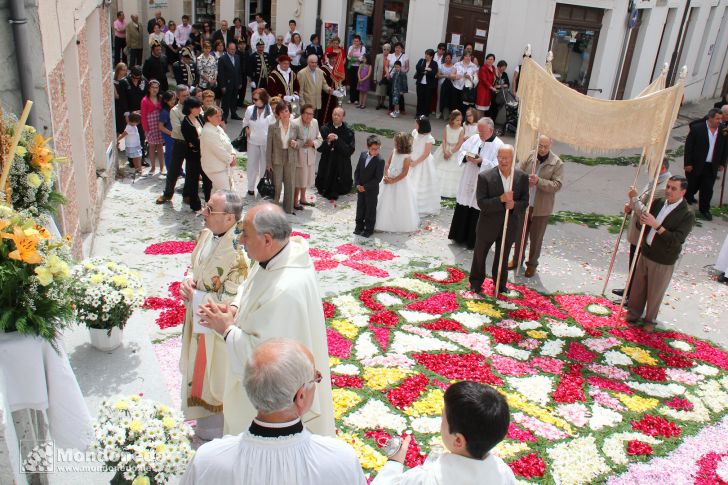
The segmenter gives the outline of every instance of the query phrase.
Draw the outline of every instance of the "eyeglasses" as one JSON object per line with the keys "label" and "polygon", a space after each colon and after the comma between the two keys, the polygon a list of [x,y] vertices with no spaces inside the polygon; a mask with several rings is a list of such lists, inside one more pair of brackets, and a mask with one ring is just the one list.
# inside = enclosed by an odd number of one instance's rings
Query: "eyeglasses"
{"label": "eyeglasses", "polygon": [[314,383],[318,383],[317,384],[321,382],[323,377],[320,371],[316,370],[315,371],[315,375],[314,379],[307,382],[306,384]]}
{"label": "eyeglasses", "polygon": [[206,205],[202,208],[201,213],[202,215],[209,216],[213,214],[226,214],[229,212],[219,211],[212,211],[211,207],[208,205]]}
{"label": "eyeglasses", "polygon": [[251,99],[255,102],[256,102],[260,100],[260,98],[257,98],[255,97]]}

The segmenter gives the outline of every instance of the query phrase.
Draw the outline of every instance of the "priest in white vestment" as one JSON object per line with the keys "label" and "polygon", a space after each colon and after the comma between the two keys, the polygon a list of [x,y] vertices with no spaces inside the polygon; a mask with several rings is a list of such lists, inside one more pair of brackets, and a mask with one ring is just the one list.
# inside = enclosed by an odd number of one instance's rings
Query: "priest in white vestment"
{"label": "priest in white vestment", "polygon": [[236,224],[242,217],[243,201],[237,193],[225,190],[214,192],[203,212],[205,219],[205,227],[200,233],[193,253],[190,275],[180,284],[180,296],[185,302],[186,311],[182,337],[182,348],[180,358],[182,410],[186,419],[197,419],[195,433],[204,441],[223,436],[223,400],[228,369],[227,350],[221,336],[195,322],[195,308],[209,301],[228,304],[236,295],[240,285],[248,275],[249,261],[244,251],[236,245]]}
{"label": "priest in white vestment", "polygon": [[280,338],[267,340],[254,349],[244,362],[244,388],[258,414],[247,423],[247,430],[237,435],[226,437],[201,445],[181,481],[182,485],[206,485],[211,484],[242,485],[364,485],[366,481],[355,451],[347,444],[335,438],[313,434],[303,426],[302,420],[316,400],[316,387],[324,384],[322,373],[314,362],[314,355],[297,340]]}
{"label": "priest in white vestment", "polygon": [[468,249],[473,249],[475,245],[476,227],[480,212],[476,197],[478,174],[498,165],[497,154],[503,143],[495,134],[494,122],[489,118],[482,118],[477,122],[478,133],[468,138],[463,144],[460,151],[455,156],[463,168],[456,197],[456,205],[448,237],[457,243],[466,245]]}
{"label": "priest in white vestment", "polygon": [[257,412],[243,390],[244,366],[254,347],[264,340],[276,337],[290,337],[307,346],[313,353],[316,366],[324,377],[310,410],[302,419],[306,427],[316,434],[335,436],[333,405],[323,304],[317,284],[315,273],[306,240],[299,236],[291,237],[291,227],[282,208],[270,203],[261,203],[250,210],[244,218],[240,240],[250,258],[257,262],[231,306],[211,304],[201,307],[202,324],[210,327],[223,336],[227,345],[230,370],[227,380],[224,401],[224,430],[226,434],[236,434],[245,431]]}
{"label": "priest in white vestment", "polygon": [[394,454],[379,472],[370,485],[441,485],[446,484],[469,485],[515,485],[516,481],[513,471],[503,460],[490,452],[506,436],[510,421],[510,415],[508,405],[504,397],[493,388],[481,383],[462,381],[450,386],[447,390],[444,398],[445,404],[442,412],[441,437],[447,452],[440,454],[432,452],[423,465],[404,471],[404,463],[411,436],[406,437],[398,452]]}

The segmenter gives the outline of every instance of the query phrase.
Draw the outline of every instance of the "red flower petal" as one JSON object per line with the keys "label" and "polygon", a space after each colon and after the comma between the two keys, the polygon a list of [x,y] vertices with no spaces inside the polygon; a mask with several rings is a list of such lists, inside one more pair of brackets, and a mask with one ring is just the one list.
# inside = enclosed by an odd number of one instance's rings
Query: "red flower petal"
{"label": "red flower petal", "polygon": [[465,278],[465,273],[458,269],[451,267],[445,268],[449,274],[449,278],[445,280],[438,280],[431,277],[425,274],[417,273],[414,274],[414,277],[425,280],[431,282],[441,284],[453,284],[459,282]]}
{"label": "red flower petal", "polygon": [[331,328],[327,328],[327,339],[329,354],[331,356],[347,359],[350,355],[352,342],[345,338],[335,330]]}
{"label": "red flower petal", "polygon": [[382,351],[387,352],[389,344],[390,334],[390,329],[385,327],[370,325],[369,328],[373,333],[375,338],[380,345]]}
{"label": "red flower petal", "polygon": [[449,331],[462,332],[467,333],[467,330],[458,322],[453,320],[441,318],[433,322],[431,322],[421,325],[421,327],[429,330],[438,331]]}
{"label": "red flower petal", "polygon": [[473,380],[493,385],[502,385],[503,381],[498,377],[493,374],[484,357],[477,353],[461,354],[429,353],[419,353],[411,355],[419,364],[424,366],[430,370],[443,376],[450,379],[464,379]]}
{"label": "red flower petal", "polygon": [[359,299],[369,308],[373,310],[381,310],[386,307],[374,299],[374,295],[381,293],[389,293],[398,297],[413,300],[418,298],[417,294],[400,288],[394,287],[383,286],[363,290],[360,292]]}
{"label": "red flower petal", "polygon": [[378,312],[371,315],[369,320],[371,323],[375,323],[388,326],[396,326],[399,322],[399,318],[397,314],[389,310],[383,310],[385,311]]}
{"label": "red flower petal", "polygon": [[725,452],[722,453],[710,452],[699,459],[697,462],[698,469],[695,478],[694,485],[726,485],[728,483],[719,476],[717,471],[719,465],[728,454]]}
{"label": "red flower petal", "polygon": [[339,266],[339,262],[335,260],[331,259],[320,259],[315,261],[314,262],[314,267],[315,271],[322,271],[326,270],[333,269]]}
{"label": "red flower petal", "polygon": [[324,301],[323,303],[324,315],[327,319],[334,317],[336,311],[336,307],[332,304]]}
{"label": "red flower petal", "polygon": [[165,242],[152,244],[146,248],[145,247],[144,253],[150,255],[170,255],[191,253],[196,245],[196,241],[169,241]]}
{"label": "red flower petal", "polygon": [[694,362],[690,359],[678,355],[662,352],[658,354],[663,361],[664,361],[666,365],[676,368],[690,368],[694,366]]}
{"label": "red flower petal", "polygon": [[388,272],[382,269],[367,264],[361,263],[350,259],[340,263],[344,266],[349,267],[369,276],[381,278],[385,278],[389,276]]}
{"label": "red flower petal", "polygon": [[582,344],[578,342],[571,342],[569,346],[568,351],[566,357],[572,360],[584,363],[590,363],[594,361],[598,357],[594,353],[590,351]]}
{"label": "red flower petal", "polygon": [[694,404],[691,402],[689,400],[677,397],[675,397],[670,400],[665,402],[665,405],[671,408],[678,410],[682,410],[689,411],[694,408]]}
{"label": "red flower petal", "polygon": [[305,233],[296,231],[292,231],[291,234],[291,236],[299,236],[305,239],[310,239],[310,234]]}
{"label": "red flower petal", "polygon": [[518,343],[523,339],[523,335],[520,334],[512,330],[495,326],[496,325],[491,325],[483,329],[492,335],[494,339],[497,343],[506,344]]}
{"label": "red flower petal", "polygon": [[563,375],[556,389],[552,394],[553,401],[562,403],[573,403],[579,401],[587,401],[583,390],[584,380],[581,374],[582,364],[569,364],[569,369],[567,373]]}
{"label": "red flower petal", "polygon": [[589,385],[600,388],[622,392],[626,394],[633,394],[633,390],[625,384],[604,377],[596,376],[589,376],[588,381]]}
{"label": "red flower petal", "polygon": [[654,416],[646,413],[640,421],[631,421],[632,428],[650,436],[662,436],[667,438],[679,436],[682,432],[681,428],[674,423],[660,416]]}
{"label": "red flower petal", "polygon": [[389,251],[385,250],[362,250],[353,254],[350,259],[354,261],[388,261],[393,259],[397,257],[397,255]]}
{"label": "red flower petal", "polygon": [[638,456],[640,455],[649,456],[653,454],[653,450],[651,446],[647,443],[637,440],[630,440],[627,445],[627,451],[628,455],[633,456]]}
{"label": "red flower petal", "polygon": [[511,422],[506,437],[517,441],[526,442],[536,442],[537,439],[530,430],[524,429],[519,427],[515,424]]}
{"label": "red flower petal", "polygon": [[331,377],[332,386],[340,388],[363,388],[363,382],[361,378],[357,376],[345,375],[340,375],[332,374]]}
{"label": "red flower petal", "polygon": [[417,374],[406,378],[398,388],[387,390],[386,395],[391,404],[395,407],[402,410],[409,406],[422,395],[425,391],[429,382],[428,378],[422,374]]}
{"label": "red flower petal", "polygon": [[413,303],[407,306],[408,309],[433,314],[441,314],[457,310],[459,306],[455,293],[449,292],[442,292],[421,301]]}
{"label": "red flower petal", "polygon": [[503,375],[514,376],[519,377],[527,375],[532,375],[538,373],[528,364],[509,357],[495,354],[491,358],[491,364],[496,371]]}
{"label": "red flower petal", "polygon": [[516,320],[523,320],[527,321],[534,320],[539,320],[541,316],[540,314],[534,311],[527,309],[520,309],[514,310],[509,312],[509,317]]}
{"label": "red flower petal", "polygon": [[657,382],[663,382],[667,380],[666,372],[664,368],[654,366],[644,365],[637,366],[631,367],[630,366],[630,370],[644,379]]}
{"label": "red flower petal", "polygon": [[509,465],[515,475],[529,479],[536,477],[542,477],[545,473],[546,465],[543,459],[536,453],[531,453],[509,463]]}

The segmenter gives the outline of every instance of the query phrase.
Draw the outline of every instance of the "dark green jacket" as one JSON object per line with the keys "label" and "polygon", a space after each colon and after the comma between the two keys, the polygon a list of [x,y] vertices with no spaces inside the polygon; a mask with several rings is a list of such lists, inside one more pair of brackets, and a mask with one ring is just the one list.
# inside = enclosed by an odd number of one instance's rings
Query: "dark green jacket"
{"label": "dark green jacket", "polygon": [[[675,263],[680,255],[683,244],[694,226],[695,218],[686,201],[684,199],[665,219],[662,224],[665,231],[661,234],[655,234],[652,245],[647,245],[647,238],[650,228],[646,227],[641,251],[644,256],[657,263],[667,265],[671,265]],[[665,199],[657,199],[653,202],[650,212],[656,218],[665,203]]]}

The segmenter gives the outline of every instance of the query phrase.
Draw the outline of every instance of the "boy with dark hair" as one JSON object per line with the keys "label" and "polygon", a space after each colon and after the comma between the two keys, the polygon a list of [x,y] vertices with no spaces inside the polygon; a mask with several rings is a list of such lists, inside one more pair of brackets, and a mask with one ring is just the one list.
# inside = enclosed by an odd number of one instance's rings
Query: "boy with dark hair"
{"label": "boy with dark hair", "polygon": [[489,452],[506,436],[510,421],[509,407],[504,397],[493,388],[480,383],[463,381],[451,385],[445,393],[441,427],[441,438],[448,451],[435,460],[427,462],[404,473],[404,463],[411,436],[405,438],[399,450],[390,459],[370,485],[406,484],[410,485],[436,483],[474,483],[492,485],[511,485],[516,483],[514,475],[508,464]]}
{"label": "boy with dark hair", "polygon": [[377,201],[379,192],[379,185],[383,178],[385,162],[379,155],[381,142],[377,136],[372,135],[367,138],[368,151],[361,152],[354,175],[354,181],[357,191],[356,225],[354,234],[367,238],[373,234],[376,220]]}

